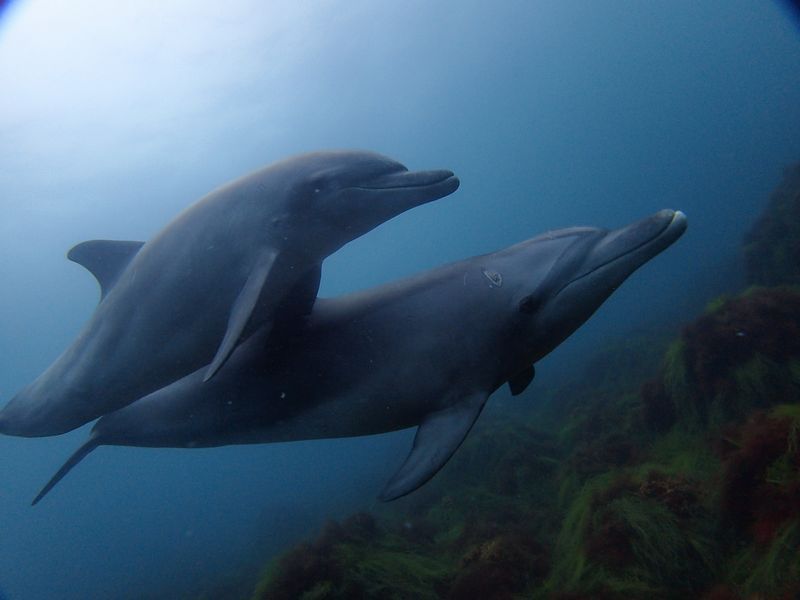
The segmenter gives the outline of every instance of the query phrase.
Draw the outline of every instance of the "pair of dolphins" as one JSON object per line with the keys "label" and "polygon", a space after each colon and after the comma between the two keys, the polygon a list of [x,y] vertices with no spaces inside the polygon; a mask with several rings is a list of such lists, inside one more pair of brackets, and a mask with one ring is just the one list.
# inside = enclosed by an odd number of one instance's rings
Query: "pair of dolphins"
{"label": "pair of dolphins", "polygon": [[322,260],[341,246],[405,210],[453,193],[460,183],[450,170],[409,172],[402,164],[372,152],[316,152],[284,160],[218,189],[182,213],[149,243],[92,240],[74,247],[68,256],[94,273],[101,286],[101,303],[76,340],[40,377],[14,397],[0,413],[0,433],[28,436],[58,435],[99,417],[87,442],[72,455],[32,502],[36,503],[96,446],[203,447],[368,435],[418,426],[411,453],[378,497],[388,501],[412,492],[435,475],[464,440],[490,395],[507,381],[513,394],[520,394],[534,378],[534,364],[575,331],[633,271],[673,243],[686,229],[686,218],[680,211],[665,210],[620,229],[571,228],[547,233],[497,252],[464,260],[365,291],[331,299],[317,299]]}

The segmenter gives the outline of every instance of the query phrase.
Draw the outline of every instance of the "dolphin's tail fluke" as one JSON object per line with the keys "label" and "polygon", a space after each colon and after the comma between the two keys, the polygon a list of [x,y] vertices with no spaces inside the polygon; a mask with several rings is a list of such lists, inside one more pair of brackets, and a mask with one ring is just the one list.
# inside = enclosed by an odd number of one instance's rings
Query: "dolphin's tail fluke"
{"label": "dolphin's tail fluke", "polygon": [[101,444],[100,437],[93,436],[77,449],[41,490],[31,503],[32,506],[35,505],[74,467],[92,451]]}

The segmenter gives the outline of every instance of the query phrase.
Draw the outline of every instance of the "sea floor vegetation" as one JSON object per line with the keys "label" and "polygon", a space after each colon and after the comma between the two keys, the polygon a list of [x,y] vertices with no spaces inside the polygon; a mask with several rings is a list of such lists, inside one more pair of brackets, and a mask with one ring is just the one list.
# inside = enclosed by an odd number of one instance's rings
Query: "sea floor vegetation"
{"label": "sea floor vegetation", "polygon": [[357,514],[339,523],[330,522],[315,539],[301,543],[266,566],[253,599],[511,599],[698,598],[710,600],[787,599],[800,598],[800,289],[796,287],[800,242],[800,165],[793,168],[745,242],[745,262],[751,289],[712,300],[703,314],[664,337],[662,332],[616,340],[589,362],[585,374],[561,389],[549,390],[521,415],[483,420],[444,470],[422,489],[371,514]]}
{"label": "sea floor vegetation", "polygon": [[253,597],[318,599],[349,598],[497,598],[795,598],[800,589],[800,292],[792,288],[755,288],[715,302],[705,314],[686,326],[664,352],[655,375],[644,381],[620,366],[600,384],[589,376],[551,395],[564,409],[559,428],[537,429],[536,410],[519,419],[488,422],[470,436],[445,470],[424,489],[371,515],[361,514],[327,526],[317,539],[302,543],[271,563]]}

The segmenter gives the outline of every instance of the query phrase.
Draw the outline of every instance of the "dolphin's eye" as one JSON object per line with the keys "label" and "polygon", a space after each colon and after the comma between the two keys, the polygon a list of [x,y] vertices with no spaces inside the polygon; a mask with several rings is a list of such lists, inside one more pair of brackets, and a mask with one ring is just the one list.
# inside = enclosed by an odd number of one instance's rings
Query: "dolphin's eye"
{"label": "dolphin's eye", "polygon": [[520,312],[527,314],[532,314],[537,311],[541,304],[541,297],[531,294],[522,299],[519,304],[519,308]]}

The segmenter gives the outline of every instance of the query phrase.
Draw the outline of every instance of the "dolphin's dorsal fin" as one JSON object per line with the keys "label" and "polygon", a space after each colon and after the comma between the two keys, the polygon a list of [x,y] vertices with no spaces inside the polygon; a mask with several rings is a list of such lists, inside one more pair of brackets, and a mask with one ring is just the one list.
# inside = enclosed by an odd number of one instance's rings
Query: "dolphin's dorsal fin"
{"label": "dolphin's dorsal fin", "polygon": [[519,372],[508,380],[509,387],[512,395],[516,396],[522,393],[529,385],[535,377],[535,370],[534,365],[530,365],[529,367]]}
{"label": "dolphin's dorsal fin", "polygon": [[[274,265],[278,254],[277,250],[269,249],[260,254],[230,312],[226,332],[214,358],[207,370],[203,382],[208,381],[222,366],[236,347],[255,308],[262,290]],[[266,322],[261,327],[261,331],[269,331],[272,322]]]}
{"label": "dolphin's dorsal fin", "polygon": [[405,462],[380,493],[379,499],[383,501],[393,500],[412,492],[433,477],[446,463],[463,441],[478,417],[488,397],[486,392],[477,392],[463,399],[459,403],[428,415],[420,425],[416,433],[412,449]]}
{"label": "dolphin's dorsal fin", "polygon": [[117,280],[120,274],[145,243],[137,241],[91,240],[78,244],[69,250],[67,255],[68,259],[81,265],[91,272],[97,280],[101,289],[101,300],[104,298]]}

